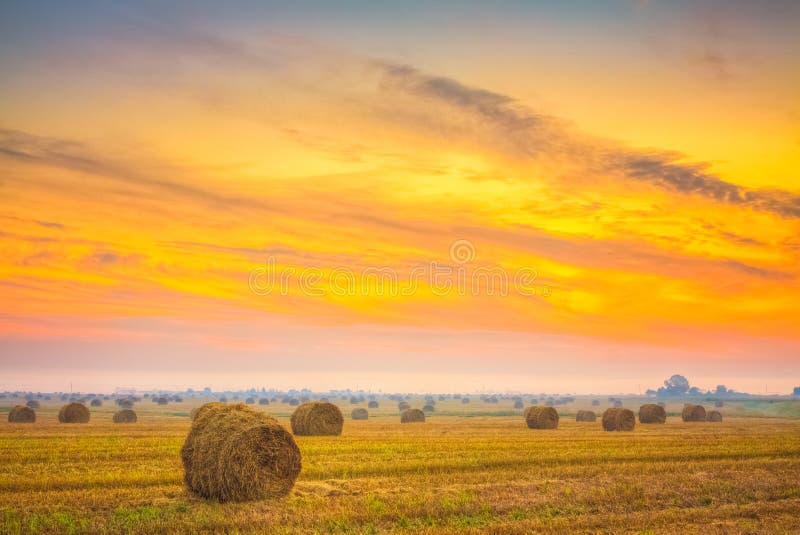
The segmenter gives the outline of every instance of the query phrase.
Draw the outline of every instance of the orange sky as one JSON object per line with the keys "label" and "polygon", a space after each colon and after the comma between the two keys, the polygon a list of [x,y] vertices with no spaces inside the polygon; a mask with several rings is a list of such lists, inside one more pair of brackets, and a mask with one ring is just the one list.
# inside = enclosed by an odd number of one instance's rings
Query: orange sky
{"label": "orange sky", "polygon": [[[788,31],[799,10],[778,3],[762,10],[741,4],[615,5],[628,33],[614,33],[620,22],[609,13],[538,12],[517,3],[501,16],[477,5],[449,18],[448,30],[359,5],[360,21],[262,6],[250,17],[108,8],[85,18],[62,12],[58,25],[20,7],[5,6],[0,80],[0,389],[64,389],[70,379],[79,390],[134,384],[140,387],[353,387],[433,390],[638,391],[682,372],[703,388],[785,391],[800,382],[800,68],[797,38]],[[486,287],[446,291],[432,286],[431,265],[463,271],[471,282],[477,269],[513,284],[507,295],[487,295]],[[269,265],[290,275],[286,289],[254,293],[249,282]],[[364,269],[398,277],[397,295],[382,294]],[[355,288],[349,295],[337,295],[336,285],[353,273]],[[450,252],[455,241],[471,256],[462,264]],[[536,273],[524,289],[513,286],[518,273]],[[417,6],[420,22],[445,15]]]}

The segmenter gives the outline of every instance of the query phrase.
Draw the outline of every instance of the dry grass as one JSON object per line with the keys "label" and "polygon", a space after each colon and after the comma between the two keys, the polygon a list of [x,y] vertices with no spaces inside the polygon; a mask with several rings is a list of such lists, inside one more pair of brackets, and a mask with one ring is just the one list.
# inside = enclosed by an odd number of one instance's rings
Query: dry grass
{"label": "dry grass", "polygon": [[[137,426],[113,425],[114,408],[105,406],[93,412],[90,423],[78,427],[57,424],[58,405],[43,403],[35,425],[13,425],[0,418],[0,533],[174,533],[178,532],[301,533],[500,533],[563,532],[796,533],[800,501],[800,420],[726,416],[722,423],[682,423],[678,404],[669,408],[666,425],[638,426],[630,433],[604,433],[600,424],[577,423],[565,416],[551,433],[531,432],[518,414],[494,415],[497,408],[476,399],[465,408],[458,399],[437,403],[437,417],[419,426],[399,425],[395,404],[386,402],[365,421],[346,420],[341,437],[297,437],[304,467],[292,492],[283,500],[222,504],[193,496],[184,488],[180,450],[192,421],[187,417],[194,403],[141,406]],[[278,403],[264,407],[286,427],[292,407]],[[562,415],[576,414],[570,407]]]}

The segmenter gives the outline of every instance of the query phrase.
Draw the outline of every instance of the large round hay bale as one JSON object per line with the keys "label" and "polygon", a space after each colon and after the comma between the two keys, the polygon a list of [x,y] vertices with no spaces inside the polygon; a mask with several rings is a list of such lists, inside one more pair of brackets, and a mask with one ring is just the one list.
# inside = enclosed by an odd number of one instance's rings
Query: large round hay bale
{"label": "large round hay bale", "polygon": [[410,409],[410,405],[407,401],[402,401],[398,403],[398,409],[401,413],[406,410]]}
{"label": "large round hay bale", "polygon": [[559,415],[555,408],[548,406],[531,406],[524,411],[524,415],[528,428],[533,429],[556,429],[559,421]]}
{"label": "large round hay bale", "polygon": [[635,426],[635,414],[629,409],[616,407],[607,409],[603,414],[602,419],[602,425],[605,431],[632,431]]}
{"label": "large round hay bale", "polygon": [[704,407],[700,405],[685,404],[682,412],[682,418],[684,422],[701,422],[706,420],[706,412]]}
{"label": "large round hay bale", "polygon": [[639,421],[643,424],[663,424],[666,420],[666,413],[665,408],[657,404],[643,404],[639,410]]}
{"label": "large round hay bale", "polygon": [[522,409],[524,408],[524,404],[522,400],[516,400],[514,403],[514,409]]}
{"label": "large round hay bale", "polygon": [[590,410],[578,410],[576,416],[576,422],[595,422],[597,417],[595,412]]}
{"label": "large round hay bale", "polygon": [[364,408],[354,408],[351,413],[351,418],[354,420],[367,420],[369,416],[368,410]]}
{"label": "large round hay bale", "polygon": [[31,409],[39,409],[40,405],[39,401],[35,400],[30,400],[26,402],[26,407],[30,408]]}
{"label": "large round hay bale", "polygon": [[129,409],[123,409],[114,413],[113,418],[113,423],[137,423],[137,415],[133,410]]}
{"label": "large round hay bale", "polygon": [[8,415],[8,423],[34,423],[36,419],[36,415],[34,410],[28,406],[17,405],[11,409]]}
{"label": "large round hay bale", "polygon": [[368,408],[372,409],[376,409],[379,408],[379,405],[378,401],[373,400],[368,402]]}
{"label": "large round hay bale", "polygon": [[291,426],[293,434],[303,436],[335,436],[341,434],[343,423],[343,417],[340,408],[332,403],[320,402],[308,402],[297,407],[291,417]]}
{"label": "large round hay bale", "polygon": [[65,405],[61,408],[58,414],[58,419],[60,423],[88,423],[90,416],[89,410],[82,403],[74,402]]}
{"label": "large round hay bale", "polygon": [[424,405],[422,410],[423,410],[424,413],[431,413],[435,411],[435,409],[434,405],[429,403],[429,404]]}
{"label": "large round hay bale", "polygon": [[269,405],[270,402],[268,398],[260,398],[258,401],[259,405]]}
{"label": "large round hay bale", "polygon": [[401,423],[420,423],[425,422],[425,414],[422,410],[418,409],[405,409],[401,414]]}
{"label": "large round hay bale", "polygon": [[92,407],[98,407],[102,406],[102,400],[97,398],[91,400],[90,405]]}
{"label": "large round hay bale", "polygon": [[712,410],[708,412],[707,417],[707,421],[712,422],[721,422],[722,420],[722,415],[720,411]]}
{"label": "large round hay bale", "polygon": [[292,436],[274,419],[263,412],[254,410],[244,404],[207,403],[199,409],[181,452],[185,473],[185,483],[190,490],[205,498],[213,498],[223,502],[255,500],[286,495],[291,489],[301,469],[301,454]]}

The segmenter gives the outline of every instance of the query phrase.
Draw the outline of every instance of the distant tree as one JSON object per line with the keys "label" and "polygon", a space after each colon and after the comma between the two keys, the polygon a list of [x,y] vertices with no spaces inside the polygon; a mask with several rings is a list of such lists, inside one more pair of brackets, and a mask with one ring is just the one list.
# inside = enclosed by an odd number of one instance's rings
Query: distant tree
{"label": "distant tree", "polygon": [[648,396],[653,396],[657,395],[657,391],[652,389],[647,389],[645,393]]}
{"label": "distant tree", "polygon": [[681,375],[676,374],[664,381],[664,390],[667,395],[679,396],[684,395],[688,392],[690,388],[688,379]]}
{"label": "distant tree", "polygon": [[796,387],[794,387],[793,392],[793,396],[800,396],[800,386]]}
{"label": "distant tree", "polygon": [[719,395],[724,395],[728,393],[729,392],[726,386],[724,385],[717,385],[716,390],[716,394]]}
{"label": "distant tree", "polygon": [[688,392],[691,395],[698,395],[702,393],[700,389],[697,387],[691,387]]}

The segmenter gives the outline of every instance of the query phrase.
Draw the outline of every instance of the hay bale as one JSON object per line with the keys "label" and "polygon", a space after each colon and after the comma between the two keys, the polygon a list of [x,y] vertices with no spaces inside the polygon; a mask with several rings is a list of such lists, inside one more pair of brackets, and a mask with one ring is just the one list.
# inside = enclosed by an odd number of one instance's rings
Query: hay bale
{"label": "hay bale", "polygon": [[410,409],[410,405],[407,401],[402,401],[398,403],[398,409],[401,413],[409,409]]}
{"label": "hay bale", "polygon": [[639,410],[639,421],[643,424],[664,424],[666,420],[666,412],[664,408],[657,404],[643,404]]}
{"label": "hay bale", "polygon": [[39,401],[35,400],[30,400],[26,402],[26,406],[31,409],[39,409],[40,405]]}
{"label": "hay bale", "polygon": [[600,404],[600,400],[596,399],[594,400],[592,400],[592,406],[599,406]]}
{"label": "hay bale", "polygon": [[528,428],[533,429],[556,429],[559,421],[559,416],[557,411],[553,407],[547,406],[531,406],[524,411],[524,415]]}
{"label": "hay bale", "polygon": [[367,409],[363,408],[355,408],[351,413],[351,418],[354,420],[367,420],[369,416]]}
{"label": "hay bale", "polygon": [[700,405],[685,404],[682,412],[682,418],[684,422],[702,422],[706,420],[706,412],[704,407]]}
{"label": "hay bale", "polygon": [[228,400],[227,397],[223,396],[219,398],[219,402],[222,403],[227,403]]}
{"label": "hay bale", "polygon": [[117,403],[120,408],[125,409],[132,409],[133,407],[133,401],[129,399],[119,399]]}
{"label": "hay bale", "polygon": [[376,409],[379,408],[379,405],[378,401],[373,400],[368,402],[368,408],[372,409]]}
{"label": "hay bale", "polygon": [[113,423],[137,423],[137,415],[133,410],[129,409],[123,409],[114,413],[113,418]]}
{"label": "hay bale", "polygon": [[576,416],[576,422],[595,422],[597,417],[595,412],[590,410],[578,410]]}
{"label": "hay bale", "polygon": [[294,411],[291,417],[291,426],[293,434],[301,436],[335,436],[341,434],[343,423],[343,417],[340,409],[335,405],[331,403],[319,402],[309,402],[301,405]]}
{"label": "hay bale", "polygon": [[622,400],[618,399],[615,399],[613,402],[613,407],[615,408],[619,408],[623,407],[623,405]]}
{"label": "hay bale", "polygon": [[88,423],[90,416],[89,410],[82,404],[77,402],[73,402],[63,406],[60,410],[58,416],[59,423]]}
{"label": "hay bale", "polygon": [[401,414],[401,423],[425,423],[425,414],[422,410],[416,409],[405,409]]}
{"label": "hay bale", "polygon": [[259,405],[269,405],[270,402],[268,398],[260,398],[258,401]]}
{"label": "hay bale", "polygon": [[291,398],[288,403],[291,406],[298,406],[300,405],[300,401],[299,400],[295,398]]}
{"label": "hay bale", "polygon": [[602,425],[605,431],[632,431],[634,428],[636,419],[634,413],[630,409],[622,408],[609,408],[603,413],[602,420]]}
{"label": "hay bale", "polygon": [[707,421],[712,422],[722,422],[722,415],[720,411],[713,410],[708,412],[707,417]]}
{"label": "hay bale", "polygon": [[169,403],[169,399],[166,397],[161,397],[154,398],[154,400],[158,405],[164,406],[162,405],[166,405]]}
{"label": "hay bale", "polygon": [[245,401],[246,404],[251,405],[255,404],[255,398],[251,397],[247,397]]}
{"label": "hay bale", "polygon": [[466,404],[470,403],[470,398],[468,397],[463,397],[461,400],[462,404]]}
{"label": "hay bale", "polygon": [[724,402],[721,400],[716,400],[714,404],[714,405],[716,408],[720,408],[724,406]]}
{"label": "hay bale", "polygon": [[524,404],[522,400],[516,400],[514,403],[514,409],[522,409],[524,408]]}
{"label": "hay bale", "polygon": [[35,411],[31,407],[27,406],[17,405],[11,409],[8,415],[8,423],[34,423],[36,419]]}
{"label": "hay bale", "polygon": [[102,406],[102,400],[96,398],[91,400],[90,405],[92,407],[98,407]]}
{"label": "hay bale", "polygon": [[423,410],[424,413],[431,413],[435,411],[435,409],[434,405],[433,405],[429,403],[429,404],[424,405],[422,410]]}
{"label": "hay bale", "polygon": [[273,418],[244,404],[208,403],[200,407],[181,451],[185,474],[184,480],[189,489],[205,498],[213,498],[222,502],[256,500],[284,496],[290,491],[301,469],[301,454],[292,436]]}

